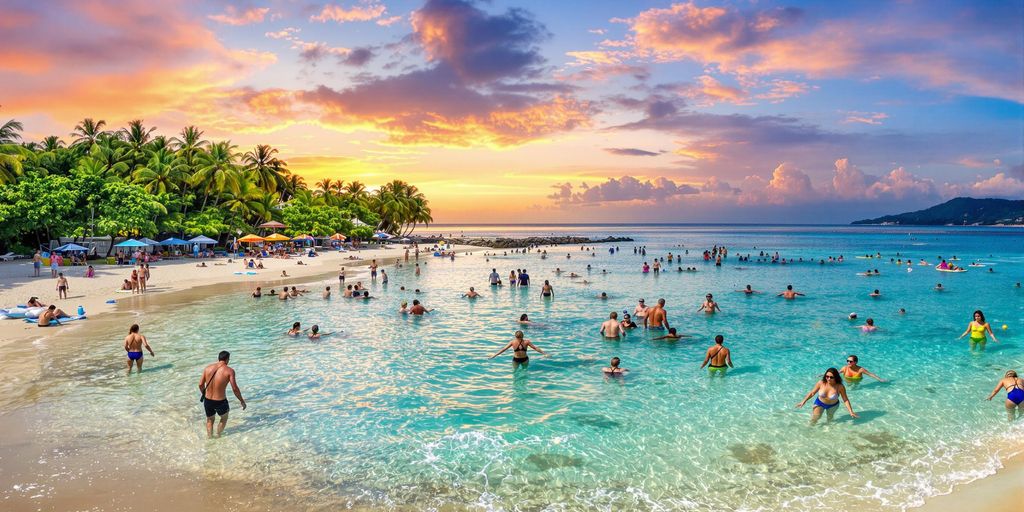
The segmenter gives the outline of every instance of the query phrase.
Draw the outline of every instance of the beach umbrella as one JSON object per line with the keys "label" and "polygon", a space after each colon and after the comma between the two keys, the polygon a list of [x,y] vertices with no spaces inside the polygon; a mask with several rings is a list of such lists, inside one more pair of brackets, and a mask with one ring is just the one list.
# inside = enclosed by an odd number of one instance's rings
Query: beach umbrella
{"label": "beach umbrella", "polygon": [[291,239],[287,236],[275,233],[263,238],[264,240],[268,241],[277,242],[290,241]]}
{"label": "beach umbrella", "polygon": [[115,247],[147,247],[146,243],[133,239],[129,239],[115,245]]}
{"label": "beach umbrella", "polygon": [[89,249],[87,248],[73,243],[69,243],[64,245],[57,248],[53,249],[54,252],[69,252],[86,251]]}
{"label": "beach umbrella", "polygon": [[380,232],[373,235],[376,238],[384,240],[392,238],[390,237],[392,236],[388,234],[383,232]]}
{"label": "beach umbrella", "polygon": [[216,244],[217,241],[202,235],[201,235],[187,241],[190,243],[195,243],[201,245],[205,245]]}
{"label": "beach umbrella", "polygon": [[348,238],[346,236],[338,233],[336,233],[328,237],[332,240],[340,241],[344,241]]}
{"label": "beach umbrella", "polygon": [[188,245],[189,242],[185,240],[173,237],[172,237],[160,242],[159,241],[160,245],[169,246],[184,245]]}
{"label": "beach umbrella", "polygon": [[160,245],[160,243],[154,240],[144,237],[139,239],[139,241],[151,246],[156,245]]}
{"label": "beach umbrella", "polygon": [[238,239],[237,242],[251,243],[260,242],[266,240],[265,238],[258,236],[254,234],[250,234],[245,236]]}
{"label": "beach umbrella", "polygon": [[366,226],[369,225],[362,221],[357,218],[353,218],[349,221],[355,226]]}
{"label": "beach umbrella", "polygon": [[315,241],[315,239],[313,236],[302,234],[304,235],[299,235],[292,238],[293,241]]}
{"label": "beach umbrella", "polygon": [[258,227],[263,228],[275,229],[279,229],[287,227],[285,224],[275,221],[270,221],[259,225]]}

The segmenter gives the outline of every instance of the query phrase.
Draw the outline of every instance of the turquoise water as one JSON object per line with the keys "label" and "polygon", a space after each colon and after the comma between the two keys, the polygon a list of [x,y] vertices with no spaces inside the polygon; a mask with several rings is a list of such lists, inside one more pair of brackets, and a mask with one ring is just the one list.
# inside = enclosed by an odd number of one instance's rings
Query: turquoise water
{"label": "turquoise water", "polygon": [[[593,256],[577,247],[547,248],[549,255],[461,256],[454,262],[424,256],[422,275],[388,265],[391,283],[370,285],[376,301],[320,300],[321,282],[306,285],[316,293],[296,301],[255,300],[239,295],[142,314],[139,321],[158,353],[143,375],[127,378],[118,370],[121,332],[106,351],[67,358],[51,385],[62,391],[51,430],[106,437],[113,450],[137,450],[155,465],[282,486],[313,506],[330,503],[383,508],[521,510],[813,510],[824,506],[858,510],[899,510],[991,471],[1024,433],[1024,421],[1008,427],[1001,399],[983,401],[1007,368],[1023,369],[1024,291],[1012,285],[1024,279],[1024,239],[1018,230],[970,228],[674,227],[440,228],[468,234],[629,234],[637,239],[612,256],[600,245]],[[206,441],[196,387],[200,369],[228,349],[250,408],[243,413],[232,396],[231,422],[223,440]],[[868,380],[848,390],[859,421],[840,411],[832,424],[808,425],[810,407],[794,408],[828,366],[841,367],[849,353],[889,383]],[[653,335],[637,329],[624,341],[604,341],[596,331],[610,311],[633,310],[637,297],[666,299],[671,324],[696,338],[677,342],[650,341]],[[511,339],[521,313],[541,324],[524,330],[550,357],[532,353],[529,367],[513,370],[510,354],[487,358]],[[964,274],[943,274],[916,264],[909,273],[887,261],[898,253],[915,261],[954,255],[993,264]],[[974,355],[958,337],[976,309],[983,309],[1001,341]],[[715,334],[724,334],[736,366],[725,379],[712,379],[698,367]],[[682,266],[697,266],[698,273],[640,274],[641,262],[686,250]],[[510,269],[526,267],[534,280],[531,288],[490,288],[485,280],[492,266],[506,279]],[[845,264],[757,264],[760,250],[806,259],[845,255]],[[344,332],[315,343],[282,336],[293,321]],[[437,311],[423,319],[397,315],[398,303],[417,297]],[[732,250],[721,269],[700,260],[700,251],[717,243]],[[600,370],[615,355],[632,371],[623,379],[605,379]],[[724,312],[711,316],[695,312],[706,293],[713,293]],[[845,316],[873,317],[880,331],[864,335]],[[788,284],[808,295],[793,302],[773,296]],[[556,288],[553,302],[539,298],[544,278]],[[552,273],[557,267],[583,275],[592,285]],[[747,284],[769,293],[750,297],[734,292]],[[458,298],[471,285],[484,295],[474,300]],[[881,270],[881,277],[857,277],[866,268]],[[854,259],[855,255],[877,252],[883,260]],[[753,261],[737,264],[734,255],[749,253]],[[648,247],[646,258],[631,251],[639,244]],[[111,411],[117,411],[118,428],[110,431]],[[877,287],[882,298],[867,297]],[[940,281],[947,291],[931,290]]]}

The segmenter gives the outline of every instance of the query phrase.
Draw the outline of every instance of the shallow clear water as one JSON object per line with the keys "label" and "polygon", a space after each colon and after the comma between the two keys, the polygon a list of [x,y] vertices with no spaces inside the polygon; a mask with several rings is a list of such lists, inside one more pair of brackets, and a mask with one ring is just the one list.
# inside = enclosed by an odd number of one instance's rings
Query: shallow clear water
{"label": "shallow clear water", "polygon": [[[1024,237],[1012,229],[759,227],[681,226],[634,229],[619,227],[441,229],[469,234],[629,234],[637,239],[612,256],[600,245],[593,256],[577,247],[547,248],[549,255],[461,256],[455,262],[424,256],[422,276],[389,265],[390,284],[370,286],[376,301],[320,300],[321,283],[310,283],[311,296],[290,302],[233,296],[143,314],[139,321],[158,353],[141,377],[116,371],[121,333],[103,353],[78,354],[50,383],[61,392],[51,430],[107,437],[112,450],[137,449],[154,464],[286,486],[313,504],[339,501],[354,506],[434,508],[453,506],[500,510],[779,510],[808,510],[843,503],[847,509],[898,510],[993,469],[1002,446],[1024,434],[1024,422],[1008,427],[1001,399],[983,400],[1007,368],[1023,369],[1024,291],[1012,285],[1024,279]],[[848,390],[859,421],[840,410],[834,423],[808,427],[810,407],[794,408],[828,366],[841,367],[849,353],[890,383],[865,382]],[[196,387],[201,368],[229,349],[250,409],[243,413],[234,398],[226,437],[207,442]],[[671,324],[696,338],[677,342],[652,341],[641,328],[620,342],[604,341],[596,331],[610,311],[633,310],[638,297],[666,299]],[[529,367],[513,371],[510,354],[487,358],[511,338],[522,312],[541,324],[524,330],[550,357],[532,353]],[[897,252],[916,261],[952,255],[993,264],[964,274],[943,274],[915,264],[911,273],[888,262]],[[958,337],[976,309],[983,309],[1001,341],[974,355]],[[724,334],[736,366],[725,379],[712,379],[698,368],[714,334]],[[847,257],[843,265],[736,263],[734,255],[778,250],[785,258]],[[642,261],[682,252],[684,265],[698,267],[698,273],[640,274]],[[344,332],[314,344],[282,335],[294,320]],[[485,280],[492,266],[506,279],[510,268],[528,268],[533,287],[491,289]],[[399,302],[419,298],[437,311],[421,319],[397,315]],[[729,260],[719,269],[700,260],[700,251],[717,243],[730,247]],[[623,379],[604,379],[600,370],[615,355],[632,371]],[[845,316],[854,310],[862,319],[873,316],[880,331],[863,335]],[[711,316],[695,312],[705,293],[714,293],[724,312]],[[790,302],[773,296],[790,284],[808,296]],[[552,302],[539,298],[542,280],[551,279],[556,295]],[[557,267],[583,275],[592,285],[552,273]],[[747,284],[769,293],[748,297],[735,291]],[[475,300],[458,298],[471,285],[484,295]],[[870,267],[883,274],[869,279],[855,274]],[[854,259],[855,255],[877,252],[885,259]],[[612,297],[606,303],[595,298],[603,290]],[[647,258],[631,252],[646,244]],[[399,288],[422,288],[420,296]],[[931,290],[940,281],[947,291]],[[882,298],[867,296],[876,287]]]}

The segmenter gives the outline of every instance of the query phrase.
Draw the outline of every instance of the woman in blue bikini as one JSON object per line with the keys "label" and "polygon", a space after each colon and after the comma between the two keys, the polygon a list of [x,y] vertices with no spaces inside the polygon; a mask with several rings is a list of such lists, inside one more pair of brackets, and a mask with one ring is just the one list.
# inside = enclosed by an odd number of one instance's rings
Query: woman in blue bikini
{"label": "woman in blue bikini", "polygon": [[1009,421],[1014,421],[1018,416],[1024,418],[1024,379],[1019,378],[1017,373],[1013,370],[1008,370],[987,399],[991,401],[998,392],[1003,389],[1007,390],[1007,399],[1005,405],[1007,412]]}
{"label": "woman in blue bikini", "polygon": [[827,416],[827,421],[831,422],[841,398],[852,418],[860,417],[853,411],[839,372],[836,368],[828,368],[822,378],[800,403],[795,406],[801,408],[811,397],[815,397],[814,405],[812,412],[811,425],[816,424],[824,411]]}

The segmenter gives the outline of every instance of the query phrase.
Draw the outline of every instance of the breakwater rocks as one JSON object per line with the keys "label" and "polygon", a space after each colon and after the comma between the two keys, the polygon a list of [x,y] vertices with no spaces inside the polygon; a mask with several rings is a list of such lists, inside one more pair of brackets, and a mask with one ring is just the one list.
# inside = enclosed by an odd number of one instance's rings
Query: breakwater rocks
{"label": "breakwater rocks", "polygon": [[[602,239],[574,236],[553,236],[548,237],[500,238],[461,238],[457,237],[442,239],[454,244],[497,248],[495,249],[518,248],[533,246],[564,245],[586,245],[607,243],[632,242],[633,238],[625,237],[606,237]],[[419,240],[419,244],[430,244],[438,242],[442,238],[424,238]]]}

